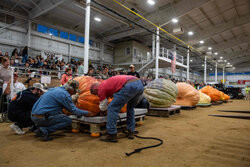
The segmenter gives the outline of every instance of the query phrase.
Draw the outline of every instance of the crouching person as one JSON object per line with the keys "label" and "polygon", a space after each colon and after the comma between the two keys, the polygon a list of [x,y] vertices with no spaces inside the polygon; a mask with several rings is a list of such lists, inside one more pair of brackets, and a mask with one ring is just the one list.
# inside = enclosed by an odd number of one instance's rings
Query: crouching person
{"label": "crouching person", "polygon": [[32,109],[32,119],[35,124],[38,128],[35,132],[37,137],[41,137],[42,142],[43,141],[48,141],[53,139],[49,136],[49,135],[54,132],[63,128],[71,126],[71,120],[69,117],[62,113],[62,109],[65,108],[70,112],[71,112],[79,116],[85,115],[89,115],[90,117],[91,113],[90,112],[81,110],[76,107],[73,102],[71,96],[72,95],[76,94],[79,90],[78,91],[79,84],[77,81],[73,80],[69,80],[64,86],[51,89],[44,94],[35,104]]}
{"label": "crouching person", "polygon": [[34,83],[33,86],[27,89],[17,93],[13,99],[11,100],[8,111],[8,119],[15,123],[11,125],[10,124],[11,129],[17,134],[20,135],[25,134],[25,131],[22,130],[22,128],[30,127],[30,130],[33,131],[36,129],[32,120],[31,119],[31,112],[32,108],[35,103],[44,92],[43,85],[39,83]]}
{"label": "crouching person", "polygon": [[[124,75],[119,75],[110,78],[104,81],[100,84],[93,84],[91,87],[91,93],[97,95],[100,99],[100,111],[107,111],[107,123],[106,127],[107,131],[107,135],[101,137],[101,141],[112,142],[117,142],[117,126],[116,128],[117,123],[118,115],[122,107],[127,103],[127,121],[128,139],[134,139],[135,121],[134,112],[134,108],[137,104],[139,97],[143,92],[144,88],[140,80],[134,76]],[[110,97],[114,97],[112,101],[108,106],[108,100],[106,100]]]}

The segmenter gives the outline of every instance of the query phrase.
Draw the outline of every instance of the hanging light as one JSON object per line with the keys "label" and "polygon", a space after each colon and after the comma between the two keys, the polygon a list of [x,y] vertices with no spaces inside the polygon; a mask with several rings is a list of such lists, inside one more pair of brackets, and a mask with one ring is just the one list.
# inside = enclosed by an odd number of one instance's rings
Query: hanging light
{"label": "hanging light", "polygon": [[201,44],[204,44],[204,41],[202,40],[198,42]]}
{"label": "hanging light", "polygon": [[147,3],[151,5],[155,5],[155,1],[153,0],[148,0]]}
{"label": "hanging light", "polygon": [[217,51],[216,53],[215,51],[215,55],[218,55]]}
{"label": "hanging light", "polygon": [[99,17],[95,17],[94,20],[98,22],[101,22],[101,19]]}
{"label": "hanging light", "polygon": [[177,23],[178,21],[178,19],[174,18],[172,20],[173,23]]}
{"label": "hanging light", "polygon": [[208,50],[212,50],[212,47],[208,47]]}
{"label": "hanging light", "polygon": [[190,36],[194,34],[191,30],[190,32],[189,30],[188,35],[190,35]]}

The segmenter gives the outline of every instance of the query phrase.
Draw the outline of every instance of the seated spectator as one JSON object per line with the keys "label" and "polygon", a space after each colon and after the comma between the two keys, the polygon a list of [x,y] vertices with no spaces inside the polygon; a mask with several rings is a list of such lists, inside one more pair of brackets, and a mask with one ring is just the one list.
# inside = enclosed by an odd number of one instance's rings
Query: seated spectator
{"label": "seated spectator", "polygon": [[4,56],[9,58],[9,56],[8,51],[7,53],[6,51]]}
{"label": "seated spectator", "polygon": [[21,91],[26,89],[26,88],[23,83],[19,82],[18,79],[18,75],[15,71],[14,76],[13,80],[14,78],[13,85],[13,91],[12,95],[14,96],[10,97],[11,89],[10,90],[11,86],[11,80],[7,83],[3,84],[3,92],[4,94],[9,96],[9,99],[12,99],[15,95],[16,94]]}
{"label": "seated spectator", "polygon": [[78,67],[78,72],[79,76],[84,75],[84,61],[80,61],[80,65]]}
{"label": "seated spectator", "polygon": [[108,75],[109,70],[108,67],[105,67],[102,73],[103,74],[100,74],[101,79],[105,80],[109,78],[109,73]]}
{"label": "seated spectator", "polygon": [[36,128],[32,120],[31,119],[31,114],[32,108],[35,103],[43,93],[44,92],[43,85],[42,85],[39,83],[34,83],[32,87],[22,91],[18,93],[17,94],[12,100],[10,103],[9,109],[8,112],[8,119],[15,123],[9,126],[16,134],[21,135],[25,134],[25,132],[21,129],[23,128],[30,127],[30,131],[34,131]]}
{"label": "seated spectator", "polygon": [[62,75],[61,82],[62,85],[66,84],[71,78],[72,80],[72,69],[70,68],[66,68],[65,72],[66,73]]}
{"label": "seated spectator", "polygon": [[93,77],[94,75],[94,68],[89,68],[87,75]]}
{"label": "seated spectator", "polygon": [[18,49],[16,47],[12,52],[12,53],[11,57],[17,55],[18,55]]}

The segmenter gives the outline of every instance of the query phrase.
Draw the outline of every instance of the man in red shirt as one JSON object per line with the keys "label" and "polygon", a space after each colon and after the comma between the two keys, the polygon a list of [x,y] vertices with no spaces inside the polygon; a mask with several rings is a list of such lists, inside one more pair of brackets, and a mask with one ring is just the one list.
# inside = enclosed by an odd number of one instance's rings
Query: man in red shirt
{"label": "man in red shirt", "polygon": [[[124,105],[127,104],[127,121],[128,139],[134,139],[135,120],[134,115],[134,108],[138,102],[138,98],[143,92],[144,88],[140,80],[134,76],[124,75],[118,75],[108,79],[104,81],[100,84],[93,84],[90,89],[91,93],[97,95],[100,99],[100,111],[104,111],[108,110],[107,115],[107,126],[106,124],[107,131],[107,135],[101,137],[101,141],[112,142],[117,142],[117,130],[116,126],[119,112]],[[108,106],[108,100],[106,100],[110,97],[114,97],[112,101]]]}

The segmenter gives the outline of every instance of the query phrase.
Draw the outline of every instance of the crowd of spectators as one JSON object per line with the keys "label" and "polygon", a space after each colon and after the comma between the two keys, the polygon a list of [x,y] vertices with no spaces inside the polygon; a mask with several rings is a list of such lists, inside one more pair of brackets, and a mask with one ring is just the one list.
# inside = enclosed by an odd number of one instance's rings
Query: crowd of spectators
{"label": "crowd of spectators", "polygon": [[[3,57],[8,57],[10,60],[10,66],[22,67],[28,70],[28,74],[32,73],[32,69],[36,69],[40,70],[39,75],[34,75],[39,77],[41,73],[42,74],[52,74],[47,71],[60,71],[61,84],[63,85],[70,78],[76,76],[84,75],[84,60],[79,60],[71,59],[70,62],[66,62],[63,58],[59,60],[55,55],[49,55],[46,59],[41,56],[32,57],[28,56],[28,51],[27,47],[23,47],[22,51],[18,52],[18,49],[14,49],[11,55],[6,51],[4,55],[0,50],[0,60]],[[130,65],[128,70],[115,70],[110,64],[102,65],[97,65],[96,69],[90,62],[87,75],[100,79],[104,80],[116,75],[132,75],[140,78],[144,86],[155,78],[149,76],[145,77],[141,77],[138,72],[136,72],[134,65]],[[171,79],[174,83],[181,82],[187,82],[198,89],[206,85],[203,83],[186,81],[184,80],[176,79],[171,76],[161,76],[160,74],[159,78]]]}

